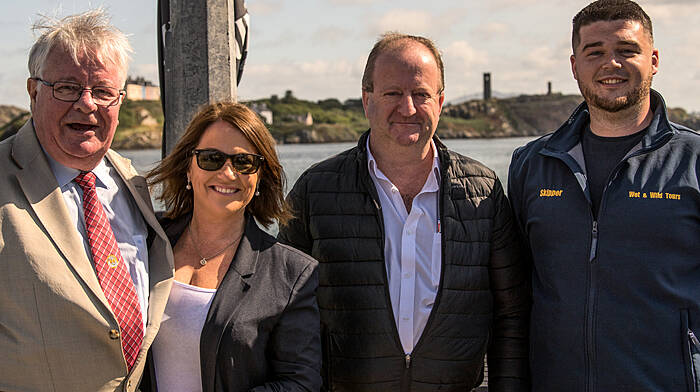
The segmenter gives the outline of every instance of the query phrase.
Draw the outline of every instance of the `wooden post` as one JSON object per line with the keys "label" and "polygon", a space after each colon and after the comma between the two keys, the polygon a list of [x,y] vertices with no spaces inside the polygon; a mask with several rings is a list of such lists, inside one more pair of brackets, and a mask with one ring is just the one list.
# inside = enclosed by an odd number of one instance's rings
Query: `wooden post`
{"label": "wooden post", "polygon": [[173,149],[192,117],[202,105],[220,100],[236,100],[237,82],[234,0],[160,0],[169,3],[159,9],[169,15],[159,15],[163,22],[159,37],[162,41],[162,66],[161,85],[165,116],[165,124],[163,134],[163,157]]}

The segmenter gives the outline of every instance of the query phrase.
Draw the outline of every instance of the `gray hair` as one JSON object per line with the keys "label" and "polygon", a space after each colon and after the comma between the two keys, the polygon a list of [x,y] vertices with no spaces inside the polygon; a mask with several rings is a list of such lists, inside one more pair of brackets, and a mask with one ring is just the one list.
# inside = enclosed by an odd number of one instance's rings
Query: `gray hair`
{"label": "gray hair", "polygon": [[104,62],[111,62],[120,68],[125,79],[130,56],[133,51],[126,35],[111,24],[109,15],[101,8],[74,15],[70,15],[60,19],[43,16],[33,24],[32,30],[41,34],[32,47],[29,54],[28,66],[31,77],[40,77],[46,65],[46,59],[53,48],[60,48],[66,51],[77,63],[80,55],[99,59]]}

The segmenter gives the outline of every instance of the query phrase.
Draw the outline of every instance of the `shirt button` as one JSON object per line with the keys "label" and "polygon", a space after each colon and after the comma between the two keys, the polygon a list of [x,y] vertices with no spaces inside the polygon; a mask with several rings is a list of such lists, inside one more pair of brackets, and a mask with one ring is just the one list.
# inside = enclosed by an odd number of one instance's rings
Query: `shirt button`
{"label": "shirt button", "polygon": [[406,278],[410,278],[411,276],[411,274],[409,273],[404,273],[403,277]]}
{"label": "shirt button", "polygon": [[412,235],[412,230],[407,230],[406,234],[408,235]]}
{"label": "shirt button", "polygon": [[115,329],[111,329],[109,332],[109,335],[111,339],[118,339],[120,338],[120,334],[119,330]]}
{"label": "shirt button", "polygon": [[407,321],[410,319],[407,317],[402,317],[402,320]]}

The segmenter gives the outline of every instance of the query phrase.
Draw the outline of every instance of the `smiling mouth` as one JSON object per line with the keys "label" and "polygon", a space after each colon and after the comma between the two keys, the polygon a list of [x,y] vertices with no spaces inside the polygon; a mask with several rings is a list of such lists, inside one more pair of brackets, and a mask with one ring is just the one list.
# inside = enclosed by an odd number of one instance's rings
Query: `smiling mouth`
{"label": "smiling mouth", "polygon": [[73,130],[81,132],[92,131],[94,131],[97,127],[97,125],[93,124],[72,123],[70,123],[66,125]]}
{"label": "smiling mouth", "polygon": [[417,122],[399,121],[396,121],[392,122],[392,125],[405,126],[413,126],[420,127],[421,125],[421,124]]}
{"label": "smiling mouth", "polygon": [[215,190],[216,192],[224,194],[233,194],[238,192],[239,190],[236,188],[230,188],[218,186],[212,186],[211,188]]}
{"label": "smiling mouth", "polygon": [[624,83],[626,81],[625,79],[617,78],[609,78],[601,80],[598,82],[604,85],[608,85],[613,86],[611,85],[616,85]]}

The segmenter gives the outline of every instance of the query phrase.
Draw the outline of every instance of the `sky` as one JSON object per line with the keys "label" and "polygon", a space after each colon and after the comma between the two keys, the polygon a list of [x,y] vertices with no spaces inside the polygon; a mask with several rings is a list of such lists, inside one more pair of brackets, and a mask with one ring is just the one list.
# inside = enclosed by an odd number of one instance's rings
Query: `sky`
{"label": "sky", "polygon": [[[482,73],[491,72],[493,91],[509,94],[541,94],[546,92],[547,82],[552,81],[554,91],[569,94],[578,93],[578,87],[571,74],[569,58],[572,18],[589,0],[401,0],[247,0],[251,19],[250,46],[247,63],[238,90],[238,99],[243,100],[262,98],[292,90],[296,97],[309,100],[360,98],[360,81],[367,55],[381,33],[390,30],[426,36],[434,40],[443,54],[445,63],[446,97],[448,102],[466,95],[482,94]],[[3,0],[0,10],[0,104],[29,108],[26,90],[27,54],[35,38],[30,27],[40,14],[60,17],[103,5],[112,16],[112,22],[130,37],[135,50],[129,75],[146,77],[157,84],[156,17],[156,0],[89,1],[85,0]],[[689,111],[700,112],[700,0],[639,0],[640,4],[651,17],[654,26],[655,46],[660,50],[660,68],[652,86],[662,93],[670,107],[682,107]]]}

